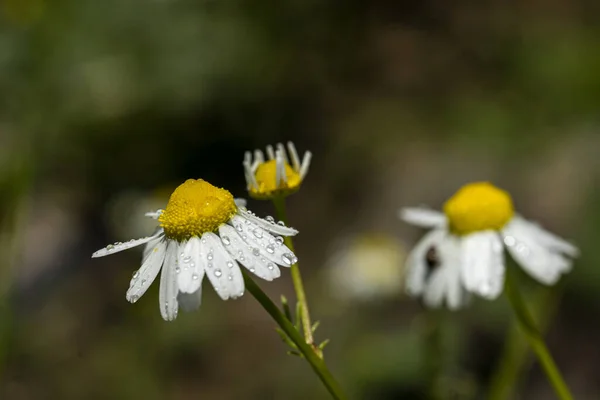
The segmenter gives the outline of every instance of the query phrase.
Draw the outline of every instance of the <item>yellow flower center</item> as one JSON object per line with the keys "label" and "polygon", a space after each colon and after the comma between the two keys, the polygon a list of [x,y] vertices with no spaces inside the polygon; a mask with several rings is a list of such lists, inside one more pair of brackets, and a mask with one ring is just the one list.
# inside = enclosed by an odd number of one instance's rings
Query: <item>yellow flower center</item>
{"label": "yellow flower center", "polygon": [[444,205],[443,209],[449,221],[450,230],[454,233],[460,235],[464,235],[483,230],[499,230],[514,216],[514,210],[512,200],[510,196],[506,191],[502,190],[487,182],[476,182],[464,186],[455,193]]}
{"label": "yellow flower center", "polygon": [[289,194],[298,190],[302,181],[301,177],[288,163],[284,163],[285,172],[287,179],[287,183],[283,179],[276,183],[276,160],[269,160],[259,165],[256,170],[255,177],[258,187],[251,187],[249,191],[252,196],[258,198],[263,198],[268,197],[278,191],[282,194]]}
{"label": "yellow flower center", "polygon": [[204,233],[216,231],[220,226],[230,220],[237,210],[232,194],[224,189],[218,188],[201,179],[189,179],[174,190],[165,209],[159,218],[160,225],[164,228],[165,236],[181,242],[195,236],[200,236]]}

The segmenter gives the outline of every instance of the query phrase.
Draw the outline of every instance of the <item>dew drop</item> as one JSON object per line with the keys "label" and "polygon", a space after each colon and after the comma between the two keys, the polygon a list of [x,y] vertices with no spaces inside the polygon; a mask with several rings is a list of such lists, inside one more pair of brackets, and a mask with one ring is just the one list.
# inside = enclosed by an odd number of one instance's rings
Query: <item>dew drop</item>
{"label": "dew drop", "polygon": [[108,244],[110,245],[106,246],[106,250],[111,251],[114,247],[114,245],[112,244]]}
{"label": "dew drop", "polygon": [[140,274],[139,271],[135,271],[133,274],[132,278],[135,279],[137,279],[138,278]]}
{"label": "dew drop", "polygon": [[260,250],[257,248],[253,248],[252,250],[252,254],[256,256],[259,256],[260,254]]}
{"label": "dew drop", "polygon": [[289,253],[286,253],[281,256],[282,260],[287,266],[294,264],[297,260],[297,259],[293,254]]}
{"label": "dew drop", "polygon": [[210,260],[208,261],[213,260],[213,253],[211,252],[209,252],[207,256],[207,259]]}
{"label": "dew drop", "polygon": [[241,224],[237,224],[235,227],[238,232],[242,232],[243,230],[243,228]]}
{"label": "dew drop", "polygon": [[277,222],[277,225],[281,226],[285,226],[285,223],[284,222],[280,220],[280,221]]}
{"label": "dew drop", "polygon": [[265,220],[270,223],[272,224],[276,222],[275,221],[273,217],[269,215],[270,216],[266,216]]}
{"label": "dew drop", "polygon": [[181,272],[181,268],[178,266],[175,268],[175,272],[178,274]]}
{"label": "dew drop", "polygon": [[209,262],[207,265],[208,268],[212,268],[213,267],[213,263]]}
{"label": "dew drop", "polygon": [[191,259],[191,256],[186,256],[183,258],[183,262],[186,263],[190,263]]}
{"label": "dew drop", "polygon": [[133,303],[137,302],[139,298],[139,296],[137,295],[132,295],[130,299],[130,302]]}
{"label": "dew drop", "polygon": [[232,281],[233,279],[233,275],[231,274],[229,274],[227,278],[228,278],[229,281]]}
{"label": "dew drop", "polygon": [[194,273],[193,275],[192,273],[192,280],[198,280],[199,278],[198,274]]}
{"label": "dew drop", "polygon": [[252,267],[248,270],[252,273],[256,272],[255,271],[255,268],[253,267]]}
{"label": "dew drop", "polygon": [[280,245],[284,243],[284,240],[282,236],[277,236],[275,239],[278,245]]}
{"label": "dew drop", "polygon": [[222,275],[222,271],[220,269],[216,269],[214,272],[214,275],[217,277],[221,277]]}
{"label": "dew drop", "polygon": [[270,244],[266,246],[266,250],[269,254],[273,254],[275,250],[273,245],[271,244]]}
{"label": "dew drop", "polygon": [[231,242],[228,236],[224,236],[221,238],[223,243],[228,246]]}
{"label": "dew drop", "polygon": [[263,235],[262,229],[258,228],[255,228],[253,231],[254,236],[259,239],[260,239],[264,236]]}
{"label": "dew drop", "polygon": [[193,268],[195,267],[195,263],[191,262],[193,263],[190,263],[190,267]]}
{"label": "dew drop", "polygon": [[227,264],[227,265],[229,268],[233,268],[233,266],[234,266],[232,261],[228,261]]}
{"label": "dew drop", "polygon": [[267,266],[269,270],[273,270],[275,266],[273,263],[269,263]]}

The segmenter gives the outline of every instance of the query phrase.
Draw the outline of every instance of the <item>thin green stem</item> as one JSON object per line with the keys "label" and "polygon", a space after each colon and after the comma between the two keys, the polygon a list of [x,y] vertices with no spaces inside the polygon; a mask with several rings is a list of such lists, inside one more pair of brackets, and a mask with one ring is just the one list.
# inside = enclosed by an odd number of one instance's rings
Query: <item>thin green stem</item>
{"label": "thin green stem", "polygon": [[[506,335],[505,345],[496,370],[492,377],[488,392],[486,399],[491,400],[503,400],[513,398],[513,394],[517,388],[519,379],[523,375],[525,370],[531,363],[530,353],[528,349],[526,341],[519,331],[516,320],[508,329]],[[550,319],[554,312],[558,298],[557,291],[544,288],[537,291],[529,303],[531,312],[538,323],[539,331],[543,334]]]}
{"label": "thin green stem", "polygon": [[295,344],[299,350],[323,383],[333,398],[339,400],[345,400],[346,397],[341,388],[327,367],[323,359],[318,356],[314,351],[312,347],[307,344],[304,339],[289,320],[285,316],[279,308],[260,288],[245,272],[244,279],[246,288],[271,316],[279,326],[289,337]]}
{"label": "thin green stem", "polygon": [[515,313],[518,322],[528,341],[544,370],[549,381],[553,387],[558,397],[563,400],[572,400],[573,397],[552,357],[536,324],[523,299],[518,287],[518,283],[514,276],[510,268],[507,272],[506,289],[507,296]]}
{"label": "thin green stem", "polygon": [[441,392],[441,384],[443,377],[443,356],[442,333],[441,328],[440,313],[435,310],[427,310],[426,316],[425,327],[423,334],[426,354],[426,365],[429,384],[429,399],[436,400],[444,398],[444,396]]}
{"label": "thin green stem", "polygon": [[[291,273],[293,284],[297,299],[297,301],[300,305],[301,311],[300,315],[302,328],[306,343],[310,345],[316,354],[321,358],[323,357],[322,351],[314,344],[313,332],[308,305],[304,289],[304,287],[298,263],[296,263],[291,266]],[[273,199],[273,201],[275,207],[277,218],[288,225],[285,201],[285,197],[277,197]],[[284,242],[289,249],[293,252],[295,252],[294,246],[291,237],[285,237]]]}

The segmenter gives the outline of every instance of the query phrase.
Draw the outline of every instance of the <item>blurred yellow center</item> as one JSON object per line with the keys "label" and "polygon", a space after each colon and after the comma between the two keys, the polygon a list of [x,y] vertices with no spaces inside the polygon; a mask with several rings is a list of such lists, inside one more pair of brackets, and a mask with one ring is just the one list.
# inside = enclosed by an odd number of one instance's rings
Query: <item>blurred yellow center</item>
{"label": "blurred yellow center", "polygon": [[159,217],[159,221],[164,230],[167,237],[174,240],[183,241],[195,236],[200,236],[204,233],[216,231],[220,226],[230,220],[237,210],[232,194],[224,189],[218,188],[201,179],[189,179],[174,190],[165,209]]}
{"label": "blurred yellow center", "polygon": [[444,205],[444,211],[449,221],[450,230],[454,233],[460,235],[464,235],[483,230],[499,230],[514,216],[514,210],[512,200],[510,196],[506,191],[502,190],[487,182],[476,182],[464,186],[455,193]]}
{"label": "blurred yellow center", "polygon": [[250,193],[255,196],[259,197],[267,195],[279,190],[282,191],[294,191],[298,189],[301,183],[301,177],[297,172],[293,170],[289,164],[284,163],[285,173],[287,178],[287,182],[282,179],[278,182],[276,182],[276,160],[269,160],[259,165],[256,170],[255,177],[258,187],[258,189],[254,187],[250,188]]}

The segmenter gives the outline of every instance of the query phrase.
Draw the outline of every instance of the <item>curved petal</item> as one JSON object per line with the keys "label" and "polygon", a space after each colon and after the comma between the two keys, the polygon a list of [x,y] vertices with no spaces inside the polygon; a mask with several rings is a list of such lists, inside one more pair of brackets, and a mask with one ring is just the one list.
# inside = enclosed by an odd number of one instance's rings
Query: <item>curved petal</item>
{"label": "curved petal", "polygon": [[135,272],[131,281],[130,286],[126,294],[127,301],[134,303],[142,296],[155,279],[164,261],[167,244],[165,240],[163,239],[152,249],[139,270]]}
{"label": "curved petal", "polygon": [[445,227],[447,223],[446,215],[441,212],[425,208],[402,208],[398,213],[399,218],[408,223],[416,226],[428,228],[436,228]]}
{"label": "curved petal", "polygon": [[238,215],[255,223],[255,224],[272,233],[284,236],[294,236],[299,232],[295,229],[290,227],[286,227],[285,225],[281,225],[273,220],[263,219],[258,217],[254,215],[251,211],[242,209],[238,209]]}
{"label": "curved petal", "polygon": [[407,270],[406,287],[407,293],[412,296],[419,296],[423,291],[426,283],[427,273],[426,255],[430,248],[438,244],[443,241],[447,233],[444,229],[437,229],[427,233],[421,240],[420,240],[409,254],[405,265]]}
{"label": "curved petal", "polygon": [[280,271],[276,264],[262,257],[258,257],[254,256],[251,246],[244,242],[238,231],[229,225],[224,224],[219,229],[219,233],[224,246],[231,256],[251,272],[261,278],[270,281],[280,276]]}
{"label": "curved petal", "polygon": [[[294,254],[283,242],[283,238],[279,237],[276,238],[264,229],[250,221],[239,216],[233,216],[232,222],[241,238],[251,249],[253,256],[263,259],[266,259],[276,264],[286,267],[290,267],[296,258]],[[239,232],[238,227],[241,227],[242,232]]]}
{"label": "curved petal", "polygon": [[210,232],[203,234],[201,241],[201,252],[207,256],[208,262],[206,268],[206,273],[214,288],[220,297],[224,300],[231,298],[234,299],[243,295],[245,287],[242,274],[238,265],[226,250],[221,240],[216,234]]}
{"label": "curved petal", "polygon": [[[523,220],[513,220],[503,229],[504,241],[510,254],[523,268],[529,275],[543,284],[551,285],[557,282],[562,273],[568,272],[571,268],[572,263],[559,252],[559,245],[563,249],[567,250],[567,246],[549,241],[547,236],[540,235],[541,228],[535,226]],[[553,243],[552,247],[549,243]]]}
{"label": "curved petal", "polygon": [[101,257],[119,252],[141,245],[149,242],[152,240],[157,238],[162,235],[162,231],[157,231],[151,236],[146,237],[138,239],[133,239],[122,243],[118,242],[114,244],[109,245],[104,248],[97,251],[92,254],[92,258],[96,258]]}
{"label": "curved petal", "polygon": [[193,237],[183,244],[179,245],[179,249],[177,253],[178,260],[177,264],[178,270],[177,278],[179,290],[184,293],[194,293],[200,288],[204,275],[206,263],[206,254],[202,254],[201,249],[201,240],[197,237]]}
{"label": "curved petal", "polygon": [[488,299],[494,299],[498,297],[503,290],[505,270],[503,247],[498,233],[494,231],[481,231],[466,236],[462,238],[462,280],[467,290]]}
{"label": "curved petal", "polygon": [[176,270],[177,266],[178,250],[179,246],[177,242],[173,241],[168,241],[164,263],[162,268],[159,292],[159,304],[161,315],[165,321],[172,321],[177,317],[178,307],[178,302],[177,298],[178,292],[177,274]]}

